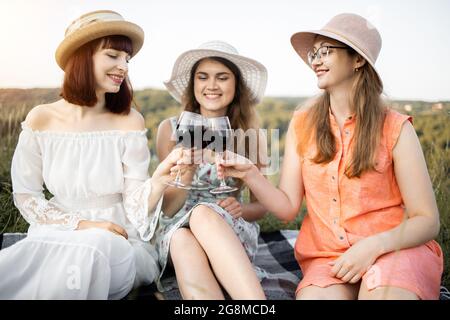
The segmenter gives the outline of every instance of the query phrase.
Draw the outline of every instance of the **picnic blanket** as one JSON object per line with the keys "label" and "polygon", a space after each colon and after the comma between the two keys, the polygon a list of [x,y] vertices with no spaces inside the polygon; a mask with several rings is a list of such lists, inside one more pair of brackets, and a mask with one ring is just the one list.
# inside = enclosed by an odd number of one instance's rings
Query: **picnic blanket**
{"label": "picnic blanket", "polygon": [[[259,248],[255,260],[255,264],[267,272],[267,278],[262,280],[262,285],[268,299],[271,300],[290,300],[295,299],[295,290],[302,276],[298,265],[294,257],[293,248],[298,232],[295,230],[281,230],[269,233],[261,233],[259,239]],[[170,291],[163,293],[158,292],[155,285],[153,284],[148,286],[143,286],[132,291],[125,299],[129,300],[152,299],[180,300],[181,296],[177,288]],[[6,233],[0,235],[0,250],[7,247],[24,238],[27,234],[19,233]],[[440,300],[450,300],[450,291],[441,285]],[[163,281],[170,283],[176,283],[175,274],[169,272]]]}

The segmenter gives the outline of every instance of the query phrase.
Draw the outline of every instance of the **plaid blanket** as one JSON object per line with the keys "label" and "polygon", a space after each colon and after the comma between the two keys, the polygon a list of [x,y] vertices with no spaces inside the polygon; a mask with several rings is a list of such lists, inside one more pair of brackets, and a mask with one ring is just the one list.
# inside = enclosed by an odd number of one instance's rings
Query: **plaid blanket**
{"label": "plaid blanket", "polygon": [[[294,257],[293,248],[298,232],[295,230],[281,230],[276,232],[266,233],[261,233],[259,240],[259,246],[257,255],[255,259],[255,264],[267,272],[267,278],[262,280],[262,285],[268,299],[271,300],[290,300],[295,298],[295,289],[302,276],[297,263]],[[181,295],[177,289],[163,293],[158,292],[154,284],[147,286],[143,286],[132,291],[125,299],[129,300],[156,299],[176,300],[181,299]],[[5,248],[24,238],[27,234],[17,233],[7,233],[5,234],[0,234],[0,249]],[[441,285],[440,300],[450,300],[450,291]],[[167,282],[176,282],[174,273],[169,272],[164,280]]]}

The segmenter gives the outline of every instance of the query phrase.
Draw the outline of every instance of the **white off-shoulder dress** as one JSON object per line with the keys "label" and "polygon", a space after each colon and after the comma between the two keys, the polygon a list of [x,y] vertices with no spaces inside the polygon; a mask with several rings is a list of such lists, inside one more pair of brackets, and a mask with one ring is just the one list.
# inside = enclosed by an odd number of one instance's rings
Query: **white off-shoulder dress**
{"label": "white off-shoulder dress", "polygon": [[[12,246],[0,251],[0,299],[121,299],[135,286],[152,283],[159,275],[158,255],[151,241],[160,215],[162,198],[153,210],[148,209],[148,199],[151,192],[151,180],[148,175],[150,156],[147,144],[146,131],[119,131],[71,132],[35,131],[23,124],[13,159],[11,171],[15,205],[30,225],[26,238]],[[128,239],[104,229],[96,228],[75,231],[79,220],[109,221],[122,226],[128,234]],[[54,197],[48,200],[44,196],[43,183]]]}

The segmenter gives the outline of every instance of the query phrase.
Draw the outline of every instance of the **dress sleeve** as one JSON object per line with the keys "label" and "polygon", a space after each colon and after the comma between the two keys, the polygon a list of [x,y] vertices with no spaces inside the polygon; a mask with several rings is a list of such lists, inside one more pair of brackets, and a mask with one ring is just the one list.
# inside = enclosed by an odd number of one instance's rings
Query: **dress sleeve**
{"label": "dress sleeve", "polygon": [[138,231],[142,240],[149,241],[153,236],[161,213],[162,197],[158,202],[155,208],[149,208],[149,200],[152,190],[151,179],[148,174],[150,159],[150,153],[144,131],[141,135],[126,138],[125,148],[123,156],[124,188],[123,195],[125,211],[129,220]]}
{"label": "dress sleeve", "polygon": [[41,150],[34,132],[29,129],[25,129],[20,133],[18,142],[12,160],[11,173],[14,203],[24,218],[31,226],[44,225],[60,230],[75,230],[80,220],[80,215],[76,212],[69,212],[46,200],[43,191],[42,160]]}
{"label": "dress sleeve", "polygon": [[384,132],[387,132],[387,146],[391,153],[395,146],[400,135],[403,124],[407,121],[411,122],[413,125],[413,119],[410,115],[405,115],[393,110],[388,113],[384,126]]}

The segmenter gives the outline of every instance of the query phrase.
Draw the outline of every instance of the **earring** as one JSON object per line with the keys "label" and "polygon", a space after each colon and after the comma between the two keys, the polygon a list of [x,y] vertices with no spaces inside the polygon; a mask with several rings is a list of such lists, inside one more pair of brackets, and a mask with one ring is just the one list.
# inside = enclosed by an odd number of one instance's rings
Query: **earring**
{"label": "earring", "polygon": [[359,70],[359,68],[355,68],[355,72],[358,72]]}

